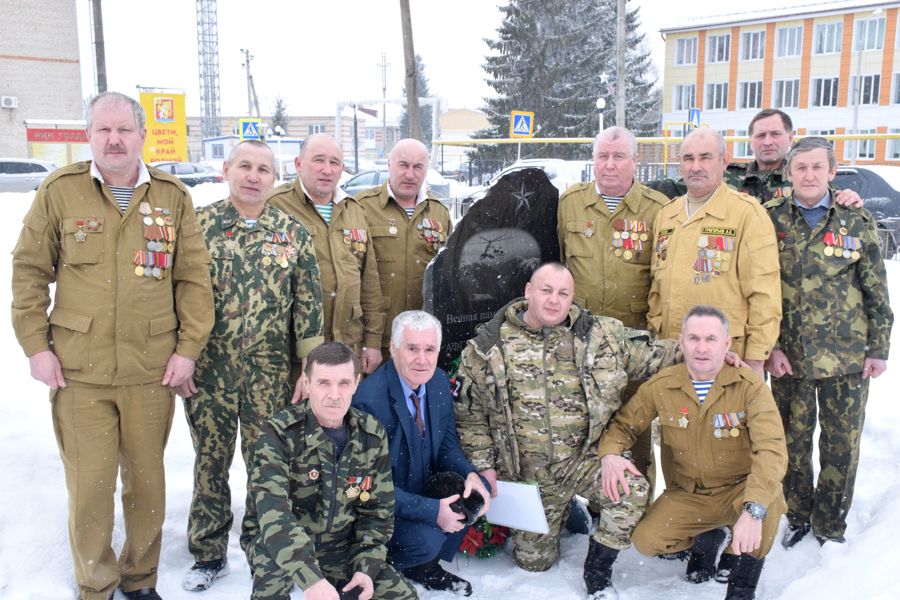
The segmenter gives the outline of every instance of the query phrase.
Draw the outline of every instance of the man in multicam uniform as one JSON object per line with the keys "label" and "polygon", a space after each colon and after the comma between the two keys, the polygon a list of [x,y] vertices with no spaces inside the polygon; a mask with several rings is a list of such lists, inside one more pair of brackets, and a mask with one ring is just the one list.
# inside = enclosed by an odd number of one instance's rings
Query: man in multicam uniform
{"label": "man in multicam uniform", "polygon": [[[227,572],[226,556],[229,531],[233,522],[228,472],[233,459],[239,424],[243,459],[249,473],[254,445],[262,424],[287,403],[290,396],[291,346],[295,348],[299,360],[322,341],[322,303],[319,277],[312,241],[301,223],[264,202],[274,182],[274,158],[270,148],[261,142],[245,141],[235,147],[223,167],[230,189],[230,197],[197,211],[212,259],[211,273],[215,300],[215,324],[204,351],[198,360],[194,381],[179,389],[195,451],[194,488],[188,523],[188,547],[196,562],[184,577],[183,588],[201,592]],[[242,525],[241,547],[248,543],[247,518]]]}
{"label": "man in multicam uniform", "polygon": [[[620,320],[626,327],[646,329],[647,300],[651,282],[650,267],[653,239],[652,225],[659,210],[670,199],[634,180],[637,164],[637,143],[632,131],[619,127],[609,127],[597,136],[594,146],[594,172],[596,181],[570,186],[560,199],[558,214],[561,260],[571,271],[575,285],[575,302],[595,315],[611,317]],[[646,478],[651,458],[651,438],[649,429],[632,450],[634,463]],[[639,382],[631,382],[623,393],[626,399],[633,395]]]}
{"label": "man in multicam uniform", "polygon": [[[381,341],[384,328],[384,307],[373,247],[364,211],[357,201],[348,197],[338,185],[343,168],[343,153],[334,138],[325,134],[315,134],[307,138],[295,160],[298,176],[294,183],[278,186],[268,199],[268,204],[298,219],[311,235],[318,262],[323,295],[323,333],[326,341],[339,341],[353,348],[361,358],[363,373],[371,373],[382,362]],[[295,368],[294,381],[299,375],[299,368]]]}
{"label": "man in multicam uniform", "polygon": [[[893,318],[875,223],[867,210],[848,210],[832,202],[834,191],[828,188],[837,168],[832,147],[825,139],[812,137],[799,140],[788,154],[786,172],[793,185],[793,196],[771,200],[765,206],[774,223],[779,244],[783,305],[783,316],[778,344],[765,366],[773,376],[772,389],[781,412],[789,450],[788,471],[783,483],[788,505],[789,526],[781,543],[788,549],[812,530],[820,543],[845,541],[846,518],[852,501],[868,388],[868,377],[877,377],[885,370]],[[813,485],[812,446],[818,405],[820,471],[817,484]]]}
{"label": "man in multicam uniform", "polygon": [[462,354],[459,374],[462,379],[461,396],[454,406],[462,448],[495,489],[496,479],[538,483],[550,532],[544,535],[520,531],[514,532],[516,564],[529,571],[547,571],[559,555],[559,538],[567,506],[575,494],[584,495],[600,517],[598,528],[591,538],[584,566],[584,577],[589,597],[602,598],[610,583],[612,560],[602,561],[614,549],[623,549],[631,545],[628,536],[649,500],[649,485],[641,475],[629,476],[630,492],[615,503],[604,496],[600,486],[596,444],[612,413],[620,406],[622,393],[630,379],[644,379],[663,367],[674,363],[679,354],[677,340],[656,340],[649,332],[627,328],[615,319],[594,316],[573,303],[574,284],[570,271],[556,262],[537,268],[525,289],[525,296],[508,304],[470,340]]}
{"label": "man in multicam uniform", "polygon": [[685,579],[695,584],[709,580],[715,573],[716,554],[725,537],[722,526],[732,527],[733,535],[727,554],[740,557],[727,589],[727,600],[752,600],[765,558],[773,543],[785,505],[780,485],[787,460],[783,429],[772,395],[764,382],[749,369],[727,366],[724,361],[731,342],[726,315],[710,305],[693,306],[684,317],[680,342],[685,363],[665,369],[641,386],[637,394],[615,416],[598,444],[604,493],[617,498],[619,485],[628,490],[626,476],[636,473],[632,464],[621,455],[657,416],[661,425],[662,465],[668,487],[650,507],[630,537],[639,553],[652,556],[692,549]]}
{"label": "man in multicam uniform", "polygon": [[304,600],[337,600],[344,597],[385,600],[417,599],[416,590],[387,562],[386,544],[393,530],[394,491],[386,431],[375,418],[350,406],[361,371],[356,353],[339,342],[329,342],[313,350],[308,356],[302,377],[309,401],[283,409],[265,425],[259,439],[249,485],[251,497],[250,523],[251,542],[246,549],[254,576],[252,600],[288,600],[293,585],[302,587]]}
{"label": "man in multicam uniform", "polygon": [[[392,323],[394,318],[403,311],[421,309],[423,305],[423,283],[425,269],[438,250],[443,247],[452,229],[449,211],[440,201],[428,194],[425,183],[429,162],[428,149],[418,140],[409,138],[398,141],[390,152],[388,159],[388,180],[384,185],[358,194],[356,198],[364,208],[374,249],[386,313],[385,324]],[[386,325],[382,336],[381,353],[385,358],[389,355],[390,328]]]}

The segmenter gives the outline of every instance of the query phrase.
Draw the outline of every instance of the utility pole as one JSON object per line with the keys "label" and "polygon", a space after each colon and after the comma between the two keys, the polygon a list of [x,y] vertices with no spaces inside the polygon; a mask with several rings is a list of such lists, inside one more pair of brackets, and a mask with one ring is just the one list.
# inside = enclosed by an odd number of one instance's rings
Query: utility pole
{"label": "utility pole", "polygon": [[96,85],[98,95],[99,94],[107,91],[107,77],[105,59],[105,46],[103,28],[101,0],[91,0],[91,7],[92,33],[94,50]]}
{"label": "utility pole", "polygon": [[261,114],[252,74],[250,68],[250,61],[254,58],[248,49],[240,49],[244,56],[244,63],[242,64],[246,69],[248,101],[248,115],[253,116],[254,107],[255,107],[256,117],[261,119]]}
{"label": "utility pole", "polygon": [[626,0],[618,0],[617,15],[617,67],[616,71],[617,75],[616,92],[616,126],[621,127],[625,126],[626,79],[625,70],[626,46]]}
{"label": "utility pole", "polygon": [[[414,50],[413,35],[409,0],[400,0],[403,44],[404,48],[405,78],[407,102],[407,115],[410,137],[423,141],[421,117],[417,85],[417,63]],[[432,113],[437,110],[433,108]]]}
{"label": "utility pole", "polygon": [[382,83],[383,99],[382,114],[383,118],[382,139],[383,153],[386,158],[387,154],[387,139],[386,116],[386,75],[387,67],[391,65],[386,61],[386,53],[382,52],[382,57],[381,62],[377,65],[382,71]]}

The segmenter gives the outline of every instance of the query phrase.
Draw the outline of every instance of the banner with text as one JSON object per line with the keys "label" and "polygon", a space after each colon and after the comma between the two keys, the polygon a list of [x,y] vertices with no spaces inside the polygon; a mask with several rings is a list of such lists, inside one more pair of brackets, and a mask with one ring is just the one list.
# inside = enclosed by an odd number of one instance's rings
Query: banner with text
{"label": "banner with text", "polygon": [[140,101],[145,110],[147,119],[146,127],[147,133],[143,151],[143,159],[147,163],[166,161],[188,162],[185,98],[184,93],[156,93],[140,92]]}

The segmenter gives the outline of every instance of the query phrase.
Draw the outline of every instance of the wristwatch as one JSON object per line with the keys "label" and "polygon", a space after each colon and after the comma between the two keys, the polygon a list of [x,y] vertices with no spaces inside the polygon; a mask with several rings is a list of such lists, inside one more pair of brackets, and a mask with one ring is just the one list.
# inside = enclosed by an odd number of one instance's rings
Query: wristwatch
{"label": "wristwatch", "polygon": [[766,508],[763,504],[755,502],[746,502],[743,504],[743,508],[753,519],[760,520],[764,520],[766,516],[767,512]]}

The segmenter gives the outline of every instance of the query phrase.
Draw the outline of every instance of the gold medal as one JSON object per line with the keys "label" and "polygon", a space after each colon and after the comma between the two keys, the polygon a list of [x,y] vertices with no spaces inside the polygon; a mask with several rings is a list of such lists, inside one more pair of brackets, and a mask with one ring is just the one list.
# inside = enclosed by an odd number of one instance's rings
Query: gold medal
{"label": "gold medal", "polygon": [[167,251],[170,253],[174,253],[175,249],[174,243],[169,242],[167,246]]}
{"label": "gold medal", "polygon": [[369,492],[365,491],[364,491],[360,493],[359,497],[361,501],[365,502],[369,500],[370,496]]}
{"label": "gold medal", "polygon": [[645,242],[649,240],[649,238],[648,234],[644,233],[640,234],[640,240]]}
{"label": "gold medal", "polygon": [[739,428],[735,427],[731,429],[729,433],[732,438],[736,438],[739,437],[740,433]]}
{"label": "gold medal", "polygon": [[620,248],[616,248],[614,251],[615,256],[620,257],[623,255],[623,250]]}
{"label": "gold medal", "polygon": [[388,232],[392,235],[397,235],[398,231],[398,228],[395,226],[390,226]]}
{"label": "gold medal", "polygon": [[826,246],[823,252],[825,256],[832,256],[834,253],[834,248],[831,246]]}
{"label": "gold medal", "polygon": [[860,254],[858,251],[855,251],[851,252],[851,258],[854,260],[859,260],[860,256]]}
{"label": "gold medal", "polygon": [[839,231],[840,235],[848,235],[848,230],[847,228],[842,226],[842,227],[839,228]]}
{"label": "gold medal", "polygon": [[626,260],[630,260],[633,256],[633,252],[630,250],[625,250],[624,249],[623,256]]}
{"label": "gold medal", "polygon": [[268,266],[272,264],[272,260],[270,256],[264,256],[262,260],[263,265]]}
{"label": "gold medal", "polygon": [[621,239],[622,235],[622,233],[618,231],[614,231],[613,234],[613,238],[616,239]]}
{"label": "gold medal", "polygon": [[144,270],[143,266],[139,266],[141,265],[135,267],[134,272],[137,276],[144,276]]}
{"label": "gold medal", "polygon": [[158,215],[155,219],[155,221],[156,225],[161,226],[165,225],[164,224],[164,220],[163,217],[159,216]]}

